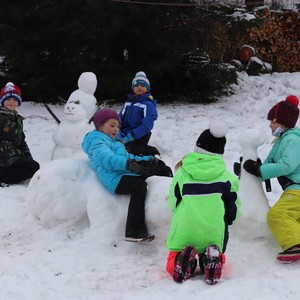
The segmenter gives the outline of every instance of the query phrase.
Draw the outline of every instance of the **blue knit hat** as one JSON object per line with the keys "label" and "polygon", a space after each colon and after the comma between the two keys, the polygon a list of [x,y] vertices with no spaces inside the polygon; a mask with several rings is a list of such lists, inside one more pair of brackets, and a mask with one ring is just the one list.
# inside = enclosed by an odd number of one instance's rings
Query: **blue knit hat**
{"label": "blue knit hat", "polygon": [[145,73],[142,71],[138,71],[140,72],[137,72],[132,82],[132,91],[134,88],[135,87],[139,85],[142,85],[146,87],[149,92],[150,90],[150,82],[147,77]]}
{"label": "blue knit hat", "polygon": [[22,103],[22,99],[21,92],[19,88],[11,82],[8,82],[5,87],[1,89],[0,98],[0,105],[3,106],[5,101],[10,98],[12,98],[17,99],[19,107]]}

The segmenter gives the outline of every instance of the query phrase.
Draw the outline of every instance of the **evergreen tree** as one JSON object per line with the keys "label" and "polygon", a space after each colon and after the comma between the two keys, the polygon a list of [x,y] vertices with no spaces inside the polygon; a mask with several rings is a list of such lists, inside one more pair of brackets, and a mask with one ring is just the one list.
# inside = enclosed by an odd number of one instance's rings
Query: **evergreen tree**
{"label": "evergreen tree", "polygon": [[[154,96],[172,100],[179,98],[191,96],[201,98],[203,85],[197,85],[198,79],[207,74],[193,76],[185,69],[184,54],[194,50],[200,45],[194,35],[197,30],[195,26],[198,15],[197,9],[189,7],[146,5],[116,2],[108,0],[34,0],[22,1],[18,0],[12,4],[7,0],[2,6],[3,13],[0,22],[0,54],[2,58],[0,65],[0,79],[2,87],[7,81],[12,81],[21,87],[25,99],[40,102],[66,100],[72,91],[77,90],[77,81],[81,73],[87,71],[94,72],[98,79],[98,87],[95,95],[99,102],[108,98],[123,101],[126,93],[130,92],[131,82],[136,72],[141,70],[145,71],[150,80]],[[176,3],[191,3],[187,0],[183,0]]]}

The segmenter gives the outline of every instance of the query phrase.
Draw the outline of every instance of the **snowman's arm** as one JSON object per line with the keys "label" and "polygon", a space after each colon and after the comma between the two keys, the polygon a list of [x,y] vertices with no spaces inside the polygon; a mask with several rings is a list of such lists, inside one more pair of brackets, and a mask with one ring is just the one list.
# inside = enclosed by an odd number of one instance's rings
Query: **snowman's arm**
{"label": "snowman's arm", "polygon": [[61,121],[59,119],[50,108],[47,104],[44,104],[45,107],[50,114],[59,125]]}

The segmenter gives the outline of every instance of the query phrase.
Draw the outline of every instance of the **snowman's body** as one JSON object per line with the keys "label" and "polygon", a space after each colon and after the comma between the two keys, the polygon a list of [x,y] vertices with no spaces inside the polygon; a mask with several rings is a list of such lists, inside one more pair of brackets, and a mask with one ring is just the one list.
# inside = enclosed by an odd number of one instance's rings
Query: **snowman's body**
{"label": "snowman's body", "polygon": [[92,122],[90,125],[86,116],[86,111],[81,105],[80,99],[75,101],[70,101],[65,105],[64,112],[64,119],[59,125],[57,129],[53,135],[53,139],[55,146],[52,153],[51,160],[66,158],[82,153],[81,144],[85,135],[90,131],[91,131],[95,128]]}
{"label": "snowman's body", "polygon": [[243,132],[243,134],[239,137],[239,141],[243,154],[243,160],[241,164],[241,172],[239,194],[241,201],[241,217],[237,222],[239,232],[247,238],[256,238],[270,236],[270,231],[267,224],[266,216],[269,209],[269,204],[262,186],[261,178],[259,178],[247,172],[243,167],[244,162],[249,159],[256,161],[258,157],[257,154],[257,148],[263,144],[263,140],[260,132],[254,129],[250,129]]}

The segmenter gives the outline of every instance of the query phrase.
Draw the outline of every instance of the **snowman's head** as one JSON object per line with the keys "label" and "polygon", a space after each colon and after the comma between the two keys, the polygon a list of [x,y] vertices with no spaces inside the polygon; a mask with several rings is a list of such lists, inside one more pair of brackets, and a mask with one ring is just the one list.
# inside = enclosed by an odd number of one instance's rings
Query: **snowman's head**
{"label": "snowman's head", "polygon": [[87,115],[85,110],[82,106],[80,102],[80,100],[71,100],[70,102],[69,100],[65,106],[64,111],[65,118],[69,121],[73,122],[85,119],[87,118]]}
{"label": "snowman's head", "polygon": [[238,139],[238,141],[241,147],[245,149],[250,148],[256,149],[264,143],[264,139],[263,136],[259,130],[255,129],[251,128],[253,129],[248,129],[242,132]]}
{"label": "snowman's head", "polygon": [[93,95],[97,87],[97,79],[95,74],[91,72],[85,72],[81,74],[78,80],[78,89],[90,95]]}

